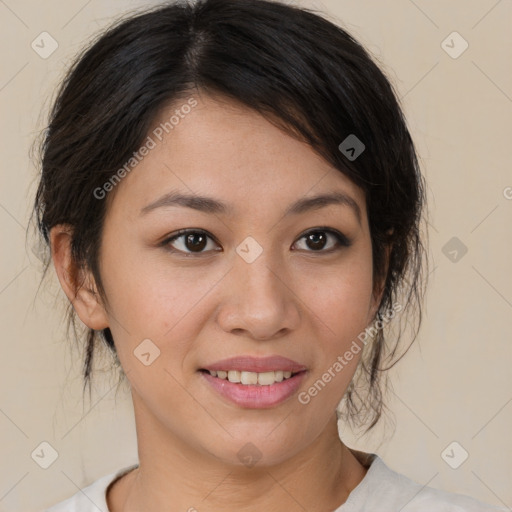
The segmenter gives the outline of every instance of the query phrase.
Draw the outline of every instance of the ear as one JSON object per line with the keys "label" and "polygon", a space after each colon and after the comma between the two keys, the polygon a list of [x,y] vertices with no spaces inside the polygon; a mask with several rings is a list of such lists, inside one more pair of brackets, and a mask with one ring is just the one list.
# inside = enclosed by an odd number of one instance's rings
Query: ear
{"label": "ear", "polygon": [[108,318],[98,292],[94,278],[89,270],[77,269],[76,264],[72,257],[71,246],[73,230],[71,226],[66,224],[61,224],[53,227],[50,231],[50,242],[52,259],[62,288],[73,306],[81,321],[90,328],[96,330],[101,330],[109,327]]}
{"label": "ear", "polygon": [[369,313],[368,320],[371,321],[374,319],[380,305],[385,288],[386,278],[389,266],[390,256],[392,248],[392,243],[389,243],[385,249],[385,265],[384,276],[379,282],[374,284],[374,289],[372,295],[371,307]]}

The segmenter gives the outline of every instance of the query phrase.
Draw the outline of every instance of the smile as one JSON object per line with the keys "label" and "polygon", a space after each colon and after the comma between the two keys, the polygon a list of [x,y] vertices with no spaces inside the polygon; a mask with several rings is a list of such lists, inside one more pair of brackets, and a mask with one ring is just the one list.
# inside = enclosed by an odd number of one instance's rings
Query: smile
{"label": "smile", "polygon": [[203,369],[199,371],[205,382],[214,393],[230,403],[242,408],[257,409],[273,408],[289,399],[298,391],[308,372],[304,370],[294,373],[290,371],[280,371],[254,372],[231,370],[227,371],[217,370],[216,371]]}

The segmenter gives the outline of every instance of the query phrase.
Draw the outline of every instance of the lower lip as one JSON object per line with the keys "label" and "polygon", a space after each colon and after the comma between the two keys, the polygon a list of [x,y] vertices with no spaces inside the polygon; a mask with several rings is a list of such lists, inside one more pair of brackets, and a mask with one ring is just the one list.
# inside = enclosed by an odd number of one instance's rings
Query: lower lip
{"label": "lower lip", "polygon": [[206,380],[217,392],[237,405],[246,408],[261,409],[275,406],[285,401],[297,391],[306,375],[306,370],[298,373],[288,379],[269,385],[245,385],[214,377],[207,372],[201,371],[202,375]]}

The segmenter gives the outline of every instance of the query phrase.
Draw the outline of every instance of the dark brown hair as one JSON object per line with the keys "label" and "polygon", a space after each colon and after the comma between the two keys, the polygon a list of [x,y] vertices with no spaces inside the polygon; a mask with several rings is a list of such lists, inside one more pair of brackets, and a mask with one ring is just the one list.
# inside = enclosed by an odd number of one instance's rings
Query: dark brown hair
{"label": "dark brown hair", "polygon": [[[77,267],[91,269],[100,293],[104,296],[98,264],[102,228],[109,202],[97,198],[93,191],[103,186],[143,143],[154,120],[164,107],[195,90],[224,96],[260,113],[295,137],[299,138],[365,191],[372,244],[374,281],[386,283],[377,317],[398,302],[419,313],[411,344],[421,323],[424,248],[419,230],[424,200],[424,186],[412,140],[392,85],[364,48],[343,29],[311,11],[267,0],[202,0],[192,3],[169,3],[120,21],[108,29],[76,59],[57,93],[41,149],[42,171],[33,210],[39,231],[48,244],[50,228],[61,223],[73,226],[72,255]],[[393,359],[401,338],[402,328],[388,341],[381,328],[363,355],[357,376],[365,380],[362,394],[352,382],[345,396],[346,420],[356,419],[372,428],[380,417],[383,405],[381,383],[384,361]],[[107,344],[119,365],[110,329],[99,332],[89,330],[85,339],[84,388],[90,381],[94,351],[99,340]],[[355,159],[338,147],[351,134],[364,143],[364,151]],[[384,252],[390,243],[392,248],[387,270]],[[69,308],[69,321],[74,325],[74,310]]]}

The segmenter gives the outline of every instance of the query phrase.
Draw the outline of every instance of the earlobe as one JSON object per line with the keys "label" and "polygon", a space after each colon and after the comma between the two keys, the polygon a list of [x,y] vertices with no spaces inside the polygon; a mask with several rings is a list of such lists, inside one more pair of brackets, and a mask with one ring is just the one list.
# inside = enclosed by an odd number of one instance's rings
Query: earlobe
{"label": "earlobe", "polygon": [[76,312],[82,322],[90,328],[96,330],[102,330],[109,326],[105,309],[98,293],[94,278],[89,270],[77,269],[72,257],[71,246],[73,229],[70,225],[61,224],[53,227],[50,231],[50,240],[52,260],[61,286]]}

